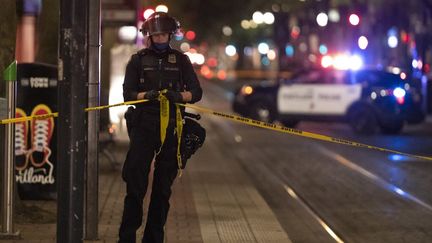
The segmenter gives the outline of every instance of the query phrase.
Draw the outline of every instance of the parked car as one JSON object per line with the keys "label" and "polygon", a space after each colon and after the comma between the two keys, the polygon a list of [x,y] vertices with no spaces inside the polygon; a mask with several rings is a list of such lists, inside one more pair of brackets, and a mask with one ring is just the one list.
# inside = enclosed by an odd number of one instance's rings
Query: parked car
{"label": "parked car", "polygon": [[405,76],[374,69],[366,69],[357,71],[328,69],[312,69],[295,74],[292,78],[275,81],[262,81],[258,83],[244,85],[236,91],[233,103],[233,110],[241,115],[262,121],[271,122],[277,120],[286,126],[293,127],[302,121],[343,121],[348,123],[356,133],[369,134],[374,133],[381,129],[381,133],[394,134],[401,132],[405,123],[415,124],[424,121],[425,115],[421,108],[422,97],[420,91]]}

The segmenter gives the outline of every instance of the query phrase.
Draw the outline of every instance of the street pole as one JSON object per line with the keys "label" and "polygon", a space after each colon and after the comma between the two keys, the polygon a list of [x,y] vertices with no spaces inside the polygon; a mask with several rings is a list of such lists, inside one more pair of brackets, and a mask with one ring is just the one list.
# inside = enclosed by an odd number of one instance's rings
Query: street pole
{"label": "street pole", "polygon": [[57,202],[57,242],[66,243],[72,243],[83,242],[84,194],[84,176],[87,145],[86,141],[87,123],[87,116],[84,110],[87,106],[88,78],[88,20],[89,0],[60,0],[60,20],[58,74],[58,105],[59,109],[58,126],[58,147],[57,190],[58,197]]}
{"label": "street pole", "polygon": [[[98,177],[99,161],[98,157],[99,127],[99,111],[93,111],[88,113],[88,135],[87,150],[86,185],[85,216],[85,239],[90,240],[98,240]],[[94,107],[100,105],[99,93],[100,89],[100,49],[101,45],[100,41],[101,31],[101,20],[100,15],[101,7],[100,0],[91,0],[89,7],[89,72],[88,103],[88,107]]]}
{"label": "street pole", "polygon": [[[3,146],[4,158],[3,162],[2,187],[3,185],[2,196],[1,211],[2,225],[0,235],[0,239],[13,239],[19,237],[19,232],[15,231],[13,218],[14,212],[14,194],[15,172],[15,153],[14,155],[15,147],[14,138],[15,126],[13,122],[8,124],[4,125],[4,138]],[[0,119],[9,118],[15,118],[16,94],[16,73],[17,71],[16,60],[4,71],[4,79],[6,82],[6,99],[2,102],[4,113]]]}

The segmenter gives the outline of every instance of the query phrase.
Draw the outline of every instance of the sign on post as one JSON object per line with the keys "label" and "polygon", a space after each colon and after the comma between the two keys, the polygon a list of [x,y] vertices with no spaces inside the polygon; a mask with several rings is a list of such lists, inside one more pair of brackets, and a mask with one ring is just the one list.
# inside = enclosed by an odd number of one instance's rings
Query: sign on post
{"label": "sign on post", "polygon": [[[55,174],[57,163],[56,120],[52,117],[42,119],[33,119],[29,121],[17,122],[15,125],[15,160],[16,180],[18,184],[18,191],[21,199],[56,199],[56,179]],[[52,65],[33,63],[24,63],[18,65],[17,89],[17,98],[16,117],[32,116],[48,114],[57,111],[57,68]]]}

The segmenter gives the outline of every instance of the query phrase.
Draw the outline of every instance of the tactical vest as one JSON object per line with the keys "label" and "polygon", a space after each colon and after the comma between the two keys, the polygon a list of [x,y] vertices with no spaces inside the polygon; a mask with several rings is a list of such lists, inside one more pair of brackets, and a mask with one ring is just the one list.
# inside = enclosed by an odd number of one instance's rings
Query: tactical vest
{"label": "tactical vest", "polygon": [[182,84],[181,73],[181,54],[171,50],[166,54],[159,57],[150,53],[152,51],[144,49],[138,53],[141,64],[139,87],[139,91],[160,90],[166,89],[170,90],[179,91],[185,91]]}

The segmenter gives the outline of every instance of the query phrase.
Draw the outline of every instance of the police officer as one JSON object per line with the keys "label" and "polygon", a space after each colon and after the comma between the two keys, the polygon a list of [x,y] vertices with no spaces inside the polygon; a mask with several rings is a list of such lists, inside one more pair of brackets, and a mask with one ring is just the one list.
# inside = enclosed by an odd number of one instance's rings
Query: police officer
{"label": "police officer", "polygon": [[[151,198],[142,242],[149,243],[162,243],[164,238],[164,229],[170,205],[169,201],[171,193],[171,187],[178,171],[177,154],[177,136],[175,132],[176,121],[175,116],[175,103],[194,103],[200,100],[202,96],[202,89],[188,57],[182,53],[171,48],[169,43],[173,35],[179,28],[179,23],[167,14],[162,12],[155,12],[143,23],[142,30],[149,38],[149,47],[144,49],[133,55],[127,65],[123,87],[123,95],[125,101],[141,99],[148,99],[149,101],[136,105],[136,109],[131,117],[132,121],[132,127],[130,131],[130,145],[123,168],[122,175],[127,187],[127,194],[124,200],[124,209],[119,233],[120,243],[127,242],[135,242],[137,229],[141,226],[143,214],[143,201],[148,185],[148,176],[152,161],[155,160]],[[161,144],[160,131],[160,105],[158,98],[161,90],[168,90],[162,94],[169,100],[171,116],[168,123],[165,141]]]}

